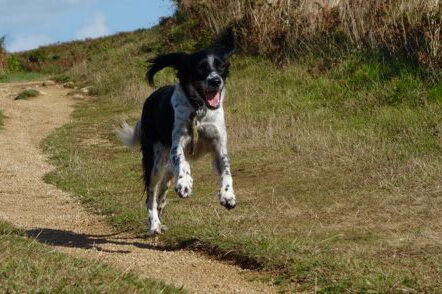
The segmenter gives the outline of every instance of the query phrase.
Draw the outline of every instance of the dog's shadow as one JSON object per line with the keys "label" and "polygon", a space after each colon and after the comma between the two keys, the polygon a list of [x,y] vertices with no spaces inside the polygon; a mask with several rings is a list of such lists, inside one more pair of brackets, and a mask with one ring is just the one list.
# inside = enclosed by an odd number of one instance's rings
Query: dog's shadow
{"label": "dog's shadow", "polygon": [[[178,247],[160,245],[148,243],[141,238],[129,237],[119,237],[120,233],[98,235],[92,234],[84,234],[71,231],[42,228],[31,229],[25,232],[27,236],[47,245],[86,249],[91,249],[103,252],[124,254],[131,253],[131,247],[161,251],[173,251],[179,249]],[[105,245],[115,245],[124,246],[126,249],[115,249],[110,246]]]}

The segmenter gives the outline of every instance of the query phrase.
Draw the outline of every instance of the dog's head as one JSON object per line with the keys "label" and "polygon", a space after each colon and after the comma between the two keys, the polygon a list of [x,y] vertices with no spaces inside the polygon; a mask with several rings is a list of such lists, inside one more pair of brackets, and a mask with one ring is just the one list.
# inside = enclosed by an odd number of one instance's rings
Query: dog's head
{"label": "dog's head", "polygon": [[177,76],[181,86],[193,105],[205,105],[210,109],[216,109],[220,107],[222,95],[221,94],[224,88],[229,68],[229,59],[235,49],[235,42],[233,30],[229,28],[219,35],[211,48],[206,49],[190,54],[180,52],[162,55],[156,57],[150,61],[151,65],[146,75],[148,82],[153,86],[153,78],[156,73],[166,67],[171,67],[177,70]]}

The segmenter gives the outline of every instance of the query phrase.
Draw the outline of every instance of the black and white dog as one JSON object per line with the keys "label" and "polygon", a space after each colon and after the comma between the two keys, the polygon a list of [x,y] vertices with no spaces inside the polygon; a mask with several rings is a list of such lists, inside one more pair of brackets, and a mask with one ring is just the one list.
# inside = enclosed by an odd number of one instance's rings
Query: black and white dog
{"label": "black and white dog", "polygon": [[193,182],[190,169],[189,159],[197,159],[207,153],[212,153],[214,160],[214,166],[220,178],[220,186],[219,197],[220,204],[231,210],[237,205],[233,187],[227,150],[227,137],[224,117],[223,102],[225,95],[225,85],[229,67],[229,59],[235,49],[234,33],[230,28],[220,34],[211,48],[190,54],[184,53],[173,53],[158,56],[150,61],[151,65],[146,75],[147,79],[152,86],[154,75],[165,67],[173,67],[177,72],[178,83],[160,88],[150,95],[144,105],[141,118],[133,129],[124,123],[116,133],[126,146],[131,147],[141,144],[142,157],[145,187],[147,194],[146,201],[150,223],[149,234],[160,233],[167,228],[160,221],[161,214],[166,204],[166,193],[172,179],[175,178],[175,191],[180,197],[185,198],[191,195]]}

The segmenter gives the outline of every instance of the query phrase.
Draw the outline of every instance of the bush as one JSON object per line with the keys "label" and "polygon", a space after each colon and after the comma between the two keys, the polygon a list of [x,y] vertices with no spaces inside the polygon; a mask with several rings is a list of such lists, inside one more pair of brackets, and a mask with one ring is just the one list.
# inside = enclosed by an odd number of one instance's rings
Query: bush
{"label": "bush", "polygon": [[12,54],[7,57],[7,69],[11,72],[17,72],[23,70],[23,67],[20,61],[17,56]]}

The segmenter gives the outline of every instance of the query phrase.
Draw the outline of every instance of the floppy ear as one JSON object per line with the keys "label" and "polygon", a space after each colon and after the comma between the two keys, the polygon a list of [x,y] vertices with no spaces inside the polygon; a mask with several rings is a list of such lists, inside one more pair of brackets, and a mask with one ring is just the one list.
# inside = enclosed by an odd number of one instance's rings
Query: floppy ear
{"label": "floppy ear", "polygon": [[171,67],[179,71],[183,68],[186,61],[187,54],[179,52],[175,53],[160,55],[148,61],[151,64],[146,74],[146,78],[149,84],[152,86],[154,85],[154,75],[159,71],[167,67]]}
{"label": "floppy ear", "polygon": [[229,58],[234,52],[236,48],[235,41],[235,36],[232,28],[228,26],[223,32],[218,35],[214,43],[214,47],[221,51],[225,59]]}

